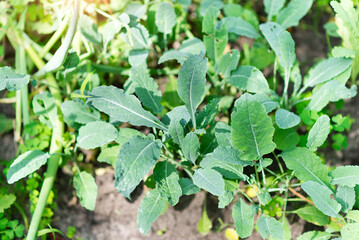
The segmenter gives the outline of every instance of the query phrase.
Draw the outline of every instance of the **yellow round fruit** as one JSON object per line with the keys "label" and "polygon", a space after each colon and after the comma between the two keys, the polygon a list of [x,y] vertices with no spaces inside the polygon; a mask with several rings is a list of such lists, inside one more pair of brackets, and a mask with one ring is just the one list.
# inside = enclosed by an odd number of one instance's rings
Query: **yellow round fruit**
{"label": "yellow round fruit", "polygon": [[225,236],[227,240],[238,240],[239,238],[239,237],[236,231],[234,230],[236,229],[231,228],[227,228],[225,231]]}
{"label": "yellow round fruit", "polygon": [[253,185],[254,188],[250,187],[247,187],[246,192],[246,193],[248,196],[248,197],[252,198],[256,197],[259,192],[259,191],[258,187],[254,184]]}

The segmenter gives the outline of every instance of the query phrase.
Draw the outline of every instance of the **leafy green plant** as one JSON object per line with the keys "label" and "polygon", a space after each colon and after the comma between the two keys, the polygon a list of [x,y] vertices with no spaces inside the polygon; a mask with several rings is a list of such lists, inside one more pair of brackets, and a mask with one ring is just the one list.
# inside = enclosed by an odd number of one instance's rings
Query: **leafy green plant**
{"label": "leafy green plant", "polygon": [[[235,3],[225,4],[221,1],[202,1],[196,12],[200,19],[199,38],[194,37],[184,20],[189,6],[186,1],[131,3],[118,7],[120,11],[114,16],[90,4],[85,7],[105,17],[107,22],[96,24],[89,15],[79,14],[79,1],[75,1],[73,16],[63,19],[64,27],[70,22],[64,41],[46,65],[42,59],[53,45],[39,49],[40,55],[31,47],[25,48],[15,43],[27,41],[20,33],[14,19],[7,35],[17,49],[19,66],[16,73],[8,67],[0,67],[0,90],[18,91],[21,101],[17,101],[18,114],[23,110],[25,143],[20,147],[22,154],[15,159],[7,173],[7,183],[14,183],[35,172],[44,165],[48,165],[26,239],[33,239],[40,234],[39,225],[52,188],[58,167],[68,164],[73,167],[73,184],[81,204],[88,210],[94,210],[96,205],[97,187],[94,175],[82,165],[83,155],[80,150],[98,150],[97,160],[115,166],[115,188],[127,199],[143,180],[148,190],[138,210],[137,225],[141,233],[149,233],[153,222],[166,211],[168,204],[175,206],[182,196],[196,194],[202,190],[218,197],[218,207],[223,208],[235,201],[232,214],[237,234],[242,238],[250,237],[255,226],[262,237],[272,239],[290,239],[291,235],[287,218],[288,214],[295,214],[307,221],[320,226],[329,226],[325,232],[314,231],[303,234],[299,239],[312,239],[318,235],[326,239],[337,236],[347,239],[357,235],[356,228],[358,224],[357,205],[358,166],[345,166],[329,169],[315,151],[325,143],[331,130],[340,132],[350,128],[350,119],[337,115],[332,117],[325,114],[325,107],[330,103],[354,97],[358,91],[355,85],[347,89],[348,72],[353,61],[349,56],[332,57],[323,60],[314,66],[302,77],[299,64],[296,59],[295,44],[287,28],[297,26],[314,1],[263,1],[268,22],[260,24],[254,12]],[[33,87],[42,91],[32,97],[31,107],[40,126],[34,127],[29,120],[27,86],[31,77],[26,72],[27,66],[19,60],[26,52],[39,70],[32,76],[41,82]],[[123,88],[101,82],[102,72],[108,74],[119,73],[130,76],[123,82]],[[204,205],[198,228],[199,233],[206,234],[213,228]],[[230,44],[240,36],[257,40],[251,49],[248,44],[243,46],[243,52],[237,49],[230,49]],[[159,90],[159,82],[154,80],[161,73],[169,77],[164,92]],[[269,50],[269,60],[253,61],[253,55]],[[273,63],[273,72],[265,76],[261,70]],[[126,58],[122,66],[112,66],[117,57]],[[169,43],[175,41],[182,42],[177,49],[168,49]],[[76,34],[80,34],[84,48],[78,47]],[[336,137],[338,147],[343,145],[341,137]],[[53,36],[62,35],[64,29],[60,28]],[[21,132],[21,121],[17,120],[17,130]],[[185,39],[179,37],[179,31],[185,32]],[[147,135],[138,130],[147,127]],[[304,204],[288,204],[298,200]],[[161,57],[152,57],[156,50]],[[96,63],[91,62],[92,55],[96,57]],[[78,20],[79,33],[75,31]],[[118,46],[120,52],[113,53]],[[109,84],[115,79],[110,77]]]}

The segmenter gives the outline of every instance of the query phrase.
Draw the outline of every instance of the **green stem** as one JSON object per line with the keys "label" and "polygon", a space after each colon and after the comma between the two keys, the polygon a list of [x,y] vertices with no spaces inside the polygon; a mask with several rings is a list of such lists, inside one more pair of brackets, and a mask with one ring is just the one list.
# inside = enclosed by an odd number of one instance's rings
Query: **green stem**
{"label": "green stem", "polygon": [[272,152],[277,162],[281,173],[284,174],[284,171],[281,163],[280,162],[279,158],[278,157],[275,153],[274,151]]}
{"label": "green stem", "polygon": [[284,106],[287,106],[288,104],[288,88],[289,84],[290,70],[286,69],[285,69],[285,76],[284,87],[283,94],[284,102]]}

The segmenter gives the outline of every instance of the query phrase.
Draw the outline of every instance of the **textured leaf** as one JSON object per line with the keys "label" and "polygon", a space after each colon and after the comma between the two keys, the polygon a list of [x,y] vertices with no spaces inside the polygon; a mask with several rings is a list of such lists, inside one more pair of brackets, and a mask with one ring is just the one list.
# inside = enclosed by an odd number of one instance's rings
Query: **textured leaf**
{"label": "textured leaf", "polygon": [[201,102],[204,94],[205,94],[205,90],[207,66],[207,59],[201,55],[193,55],[189,56],[180,69],[177,82],[177,90],[180,97],[185,104],[190,115],[195,129],[196,129],[196,122],[195,115],[196,109]]}
{"label": "textured leaf", "polygon": [[230,163],[225,161],[221,161],[221,159],[217,159],[212,156],[212,154],[208,154],[200,163],[201,168],[209,169],[213,169],[220,173],[222,176],[228,179],[237,179],[246,180],[248,177],[244,174],[243,173],[243,166],[236,164]]}
{"label": "textured leaf", "polygon": [[77,143],[78,147],[86,149],[92,149],[103,146],[104,145],[112,141],[116,138],[118,134],[118,130],[111,124],[103,121],[98,121],[94,122],[91,122],[83,126],[79,129],[79,134],[77,139]]}
{"label": "textured leaf", "polygon": [[103,41],[104,49],[106,49],[110,41],[114,39],[115,35],[122,29],[123,25],[118,21],[111,21],[107,23],[106,23],[104,27],[103,28],[102,37]]}
{"label": "textured leaf", "polygon": [[337,189],[337,191],[335,195],[336,199],[341,205],[342,206],[341,210],[342,212],[346,213],[353,208],[355,201],[355,189],[347,186],[342,186],[340,185]]}
{"label": "textured leaf", "polygon": [[101,46],[102,40],[102,36],[98,31],[97,26],[92,19],[88,16],[84,14],[80,16],[80,18],[78,23],[81,34],[89,41],[94,44]]}
{"label": "textured leaf", "polygon": [[306,181],[308,182],[304,182],[301,186],[304,191],[310,196],[313,201],[314,205],[322,212],[327,215],[333,217],[341,217],[338,214],[341,208],[341,206],[338,202],[331,198],[331,194],[333,194],[333,193],[328,187],[324,186],[317,182],[311,181]]}
{"label": "textured leaf", "polygon": [[166,198],[162,197],[158,190],[159,189],[152,189],[147,193],[145,197],[142,201],[138,211],[137,218],[137,226],[139,230],[142,234],[147,234],[151,228],[152,225],[161,214],[166,206],[167,202]]}
{"label": "textured leaf", "polygon": [[264,76],[263,73],[256,68],[252,66],[240,66],[238,69],[233,72],[232,73],[229,79],[229,83],[239,89],[241,89],[245,90],[249,92],[265,92],[265,93],[269,92],[269,87],[267,81]]}
{"label": "textured leaf", "polygon": [[241,198],[234,206],[232,212],[232,218],[233,218],[236,229],[236,231],[241,238],[245,238],[249,237],[252,233],[254,225],[254,216],[256,212],[255,205],[247,205]]}
{"label": "textured leaf", "polygon": [[329,217],[325,215],[315,207],[313,206],[308,206],[295,210],[294,213],[295,213],[299,216],[306,221],[314,224],[320,226],[327,226],[325,225],[329,224]]}
{"label": "textured leaf", "polygon": [[208,57],[215,62],[221,57],[224,50],[228,42],[228,32],[226,26],[223,21],[219,22],[217,20],[218,16],[220,12],[216,7],[210,6],[206,11],[202,24],[202,30],[205,34],[203,38],[204,44],[206,47]]}
{"label": "textured leaf", "polygon": [[185,106],[178,106],[180,107],[176,107],[171,111],[166,114],[163,120],[163,122],[167,124],[168,126],[168,131],[172,137],[174,142],[180,145],[181,147],[184,136],[184,128],[190,120],[190,116]]}
{"label": "textured leaf", "polygon": [[183,140],[181,146],[183,153],[186,159],[190,161],[195,165],[196,165],[196,160],[199,154],[199,147],[200,145],[199,140],[196,134],[192,132],[189,132]]}
{"label": "textured leaf", "polygon": [[182,193],[181,185],[179,183],[179,177],[175,166],[170,163],[166,161],[162,161],[157,163],[153,171],[154,180],[155,180],[157,184],[156,187],[159,191],[162,197],[168,198],[169,203],[173,206],[177,204]]}
{"label": "textured leaf", "polygon": [[66,101],[61,104],[61,112],[62,112],[67,123],[71,124],[73,122],[81,124],[86,124],[90,122],[100,120],[101,115],[100,114],[97,110],[91,109],[85,105],[82,101]]}
{"label": "textured leaf", "polygon": [[330,130],[330,120],[328,116],[326,115],[321,115],[317,120],[310,131],[309,132],[307,143],[307,147],[315,151],[315,150],[323,144],[327,138],[329,134]]}
{"label": "textured leaf", "polygon": [[115,146],[108,146],[101,148],[101,151],[97,159],[98,162],[104,162],[109,164],[113,166],[115,166],[115,165],[117,158],[118,155],[121,148],[121,146],[117,145],[113,145]]}
{"label": "textured leaf", "polygon": [[150,109],[155,113],[156,113],[160,112],[163,108],[161,104],[161,98],[162,94],[153,78],[152,79],[148,73],[147,73],[145,68],[141,67],[132,67],[131,70],[131,78],[134,84],[135,92],[138,97],[141,101],[142,104],[146,107]]}
{"label": "textured leaf", "polygon": [[[147,29],[142,25],[139,22],[137,25],[130,27],[131,35],[132,38],[131,37],[130,39],[129,34],[126,29],[126,31],[120,34],[120,37],[130,46],[134,48],[132,49],[145,49],[149,48],[152,43],[151,39],[149,38],[149,34]],[[132,40],[132,42],[131,43],[131,38]]]}
{"label": "textured leaf", "polygon": [[93,210],[95,209],[97,194],[97,190],[98,188],[96,184],[95,180],[92,175],[84,171],[80,172],[77,172],[75,176],[74,177],[74,186],[76,190],[76,194],[80,199],[81,205],[87,209],[89,210]]}
{"label": "textured leaf", "polygon": [[217,66],[218,66],[218,70],[222,75],[225,79],[230,77],[232,71],[237,68],[240,57],[240,54],[238,50],[237,49],[233,49],[221,57]]}
{"label": "textured leaf", "polygon": [[224,182],[222,178],[221,174],[214,170],[206,168],[207,169],[200,169],[196,170],[193,176],[193,183],[199,187],[204,189],[214,195],[219,196],[223,195],[224,193]]}
{"label": "textured leaf", "polygon": [[300,139],[300,137],[298,133],[297,132],[297,128],[279,129],[281,128],[276,127],[273,139],[276,145],[276,148],[282,150],[288,150],[294,147],[299,143]]}
{"label": "textured leaf", "polygon": [[314,181],[320,184],[324,187],[328,188],[329,182],[328,170],[326,166],[321,162],[320,158],[308,149],[306,148],[297,148],[299,147],[290,150],[284,151],[279,155],[283,158],[286,165],[289,169],[293,170],[296,177],[302,181]]}
{"label": "textured leaf", "polygon": [[103,112],[109,115],[113,120],[123,122],[129,122],[130,124],[137,125],[141,126],[142,125],[149,127],[155,127],[166,131],[167,129],[156,117],[149,112],[144,110],[141,105],[139,100],[134,96],[125,94],[124,91],[113,86],[102,86],[92,89],[91,96],[88,100],[94,107]]}
{"label": "textured leaf", "polygon": [[277,95],[273,95],[273,92],[271,92],[271,96],[268,96],[266,93],[262,92],[257,92],[257,93],[253,95],[256,100],[262,104],[265,108],[267,113],[269,113],[273,111],[274,109],[279,108],[280,104],[279,103],[279,98]]}
{"label": "textured leaf", "polygon": [[284,230],[282,224],[275,219],[275,218],[263,215],[258,219],[257,226],[259,232],[261,236],[265,239],[269,238],[270,239],[274,239],[283,240],[284,238]]}
{"label": "textured leaf", "polygon": [[345,84],[341,84],[336,80],[332,80],[328,82],[327,82],[318,90],[312,95],[311,100],[308,106],[308,109],[317,111],[321,111],[329,102],[334,102],[338,101],[342,99],[348,99],[353,97],[356,96],[357,92],[357,88],[355,85],[353,86],[349,89],[345,87]]}
{"label": "textured leaf", "polygon": [[192,180],[188,178],[180,178],[179,181],[179,183],[182,189],[182,194],[185,195],[190,195],[198,193],[200,190],[200,188],[194,184]]}
{"label": "textured leaf", "polygon": [[218,208],[224,208],[230,204],[234,198],[234,193],[231,191],[225,191],[225,193],[223,195],[218,197]]}
{"label": "textured leaf", "polygon": [[0,213],[3,213],[5,209],[7,209],[11,207],[12,205],[16,200],[16,196],[13,194],[8,194],[6,195],[0,195]]}
{"label": "textured leaf", "polygon": [[340,166],[333,170],[330,174],[332,178],[331,183],[332,184],[336,184],[344,186],[353,187],[355,187],[355,185],[359,185],[359,166]]}
{"label": "textured leaf", "polygon": [[260,29],[263,34],[278,58],[280,64],[283,68],[288,70],[292,68],[296,57],[295,52],[295,45],[294,41],[291,36],[290,33],[282,29],[280,25],[276,23],[269,22],[260,25]]}
{"label": "textured leaf", "polygon": [[38,115],[39,115],[39,120],[51,128],[55,127],[57,119],[57,107],[55,101],[55,100],[51,94],[51,93],[47,92],[43,92],[43,93],[35,95],[32,101],[33,107],[34,112]]}
{"label": "textured leaf", "polygon": [[24,86],[28,84],[30,77],[29,75],[24,75],[15,73],[10,67],[0,67],[0,91],[6,88],[7,90],[11,91],[15,91],[20,89]]}
{"label": "textured leaf", "polygon": [[232,146],[231,133],[231,126],[223,122],[217,122],[215,126],[215,135],[217,142],[219,146]]}
{"label": "textured leaf", "polygon": [[231,116],[232,124],[232,142],[235,147],[244,152],[243,157],[247,160],[255,160],[261,158],[265,154],[272,152],[275,148],[275,145],[272,140],[274,132],[274,128],[271,119],[267,114],[264,106],[254,99],[254,97],[246,93],[237,100],[235,104],[235,109]]}
{"label": "textured leaf", "polygon": [[322,61],[316,65],[309,71],[308,75],[304,80],[304,85],[308,87],[313,87],[318,84],[323,83],[334,78],[336,76],[337,76],[343,72],[351,65],[352,61],[352,59],[344,58],[330,58]]}
{"label": "textured leaf", "polygon": [[266,12],[268,16],[267,18],[269,20],[267,21],[271,21],[273,16],[276,16],[282,8],[284,6],[285,0],[264,0],[265,13]]}
{"label": "textured leaf", "polygon": [[277,16],[277,17],[276,21],[285,29],[298,25],[300,20],[304,17],[313,4],[313,0],[291,0],[287,6],[281,10]]}
{"label": "textured leaf", "polygon": [[146,138],[146,135],[139,131],[134,129],[128,128],[120,128],[119,131],[118,135],[115,140],[120,146],[121,146],[127,142],[128,142],[131,137],[137,135],[143,137],[141,138]]}
{"label": "textured leaf", "polygon": [[350,223],[345,225],[344,225],[342,229],[340,231],[341,235],[343,240],[355,240],[359,238],[359,223]]}
{"label": "textured leaf", "polygon": [[276,111],[275,118],[276,124],[277,124],[279,128],[284,129],[293,128],[291,127],[297,126],[300,122],[300,117],[294,113],[289,111],[285,109],[279,109]]}
{"label": "textured leaf", "polygon": [[308,232],[307,232],[298,237],[297,240],[326,240],[330,239],[332,235],[330,233],[317,231],[310,231]]}
{"label": "textured leaf", "polygon": [[130,17],[131,19],[136,20],[141,18],[145,15],[147,10],[147,6],[139,2],[130,2],[127,6],[125,10],[125,14],[126,12]]}
{"label": "textured leaf", "polygon": [[187,59],[189,55],[196,55],[201,53],[201,52],[205,53],[206,49],[203,43],[200,39],[196,38],[192,38],[184,41],[182,43],[181,47],[178,48],[178,50],[170,50],[165,52],[160,58],[158,62],[158,64],[160,64],[166,61],[175,59],[176,60],[181,64]]}
{"label": "textured leaf", "polygon": [[50,156],[49,154],[38,150],[34,150],[32,151],[28,151],[18,156],[10,166],[9,170],[7,174],[7,181],[10,185],[11,184],[25,177],[39,169],[39,168],[47,162],[47,160]]}
{"label": "textured leaf", "polygon": [[162,2],[158,7],[157,11],[156,12],[156,18],[155,22],[157,27],[159,31],[165,34],[168,34],[172,32],[172,28],[175,26],[176,22],[176,15],[174,9],[170,3],[166,2]]}
{"label": "textured leaf", "polygon": [[219,111],[219,107],[220,99],[218,98],[214,98],[208,103],[196,117],[196,120],[198,128],[202,128],[204,129],[213,123],[214,120]]}
{"label": "textured leaf", "polygon": [[128,142],[123,145],[121,149],[116,162],[115,173],[115,186],[119,192],[123,194],[125,197],[129,197],[130,194],[134,189],[141,181],[148,172],[156,163],[160,155],[161,146],[161,142],[148,139],[137,136],[132,136]]}
{"label": "textured leaf", "polygon": [[132,49],[129,53],[129,57],[128,57],[130,65],[133,67],[138,67],[142,65],[145,65],[149,52],[149,50],[147,49]]}
{"label": "textured leaf", "polygon": [[233,33],[239,36],[245,36],[245,37],[257,39],[260,36],[258,32],[251,24],[244,20],[240,17],[225,17],[225,24],[227,29],[229,33]]}

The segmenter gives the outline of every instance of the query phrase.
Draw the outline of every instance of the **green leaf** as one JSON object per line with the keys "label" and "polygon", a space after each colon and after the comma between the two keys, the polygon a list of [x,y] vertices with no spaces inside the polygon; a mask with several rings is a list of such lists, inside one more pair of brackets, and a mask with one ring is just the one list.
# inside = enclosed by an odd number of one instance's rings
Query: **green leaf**
{"label": "green leaf", "polygon": [[218,22],[217,18],[218,18],[220,12],[216,7],[210,6],[206,11],[202,24],[202,32],[205,33],[203,40],[207,50],[207,56],[215,62],[221,57],[226,46],[228,42],[228,32],[226,27],[223,21]]}
{"label": "green leaf", "polygon": [[161,98],[162,94],[153,78],[151,78],[144,67],[132,67],[131,70],[131,78],[134,84],[135,92],[138,97],[141,101],[142,104],[146,107],[150,109],[155,113],[162,111],[163,107],[161,104]]}
{"label": "green leaf", "polygon": [[278,127],[282,129],[286,129],[291,128],[298,125],[300,122],[300,117],[294,113],[289,111],[285,109],[278,109],[276,112],[275,116],[275,120]]}
{"label": "green leaf", "polygon": [[201,102],[205,92],[207,65],[207,59],[205,59],[202,54],[198,55],[193,55],[189,56],[180,69],[177,82],[177,89],[179,96],[185,104],[190,115],[195,129],[196,129],[196,122],[195,115],[196,109]]}
{"label": "green leaf", "polygon": [[359,223],[350,223],[345,225],[344,225],[342,229],[340,231],[341,235],[343,240],[355,240],[359,238]]}
{"label": "green leaf", "polygon": [[305,206],[294,211],[296,214],[306,221],[314,224],[320,226],[326,226],[328,223],[329,225],[329,217],[325,215],[315,207],[313,206]]}
{"label": "green leaf", "polygon": [[82,101],[75,101],[71,100],[73,101],[66,101],[61,104],[61,112],[63,113],[65,121],[69,124],[72,124],[73,122],[81,124],[86,124],[93,121],[97,121],[100,120],[101,115],[100,114],[97,110],[93,109],[91,109],[85,105]]}
{"label": "green leaf", "polygon": [[257,93],[253,95],[256,100],[262,104],[265,108],[267,113],[269,113],[280,106],[279,101],[279,97],[270,90],[270,96],[267,95],[267,93],[261,92],[257,92]]}
{"label": "green leaf", "polygon": [[284,230],[282,224],[275,219],[275,218],[263,215],[262,214],[257,223],[257,227],[259,232],[261,236],[265,239],[269,238],[270,239],[274,239],[283,240],[284,238]]}
{"label": "green leaf", "polygon": [[328,170],[325,164],[321,162],[320,158],[307,148],[300,148],[298,147],[291,150],[283,151],[280,155],[283,159],[286,165],[289,169],[293,170],[296,177],[302,181],[314,181],[320,184],[324,187],[328,188],[329,182]]}
{"label": "green leaf", "polygon": [[123,194],[125,197],[129,197],[130,194],[134,189],[141,181],[148,172],[154,166],[160,155],[162,145],[160,141],[155,141],[145,138],[138,136],[132,136],[127,143],[123,144],[119,154],[116,162],[115,173],[115,186],[119,192]]}
{"label": "green leaf", "polygon": [[217,66],[218,66],[218,70],[222,75],[225,79],[230,77],[231,75],[231,71],[232,71],[237,68],[240,57],[240,54],[238,50],[237,49],[233,49],[221,57]]}
{"label": "green leaf", "polygon": [[332,176],[331,184],[336,184],[344,186],[353,187],[355,187],[355,185],[359,185],[359,166],[341,166],[334,169],[331,173],[330,171],[331,178]]}
{"label": "green leaf", "polygon": [[331,195],[334,193],[327,187],[322,185],[317,182],[311,181],[306,181],[308,182],[304,182],[301,186],[304,191],[311,197],[313,201],[315,206],[322,212],[326,215],[333,217],[341,217],[338,214],[341,208],[341,206],[338,202],[331,198]]}
{"label": "green leaf", "polygon": [[155,222],[157,218],[161,215],[166,206],[167,202],[166,198],[162,197],[158,189],[152,189],[147,193],[145,197],[142,201],[138,211],[137,218],[137,226],[139,230],[142,234],[147,234],[151,228],[153,222]]}
{"label": "green leaf", "polygon": [[160,193],[162,197],[164,197],[168,199],[169,203],[173,206],[177,204],[182,193],[181,185],[179,183],[179,178],[176,167],[167,161],[161,161],[156,164],[156,165],[153,171],[154,180],[157,182],[156,187]]}
{"label": "green leaf", "polygon": [[252,233],[254,225],[254,216],[256,212],[256,208],[255,205],[247,205],[241,198],[234,206],[232,212],[232,218],[233,218],[236,229],[237,234],[242,238],[246,238],[250,236]]}
{"label": "green leaf", "polygon": [[105,24],[103,28],[102,35],[104,49],[106,50],[107,47],[110,41],[114,39],[115,35],[121,30],[124,25],[122,24],[118,21],[110,21]]}
{"label": "green leaf", "polygon": [[172,32],[172,28],[175,26],[176,22],[176,15],[174,9],[170,3],[166,2],[162,2],[158,7],[157,11],[156,12],[156,16],[155,23],[157,27],[159,32],[161,32],[165,34],[169,34]]}
{"label": "green leaf", "polygon": [[208,103],[196,117],[196,120],[198,128],[202,128],[204,129],[213,123],[213,122],[219,111],[219,107],[220,99],[218,98],[214,98]]}
{"label": "green leaf", "polygon": [[196,164],[196,159],[198,158],[199,152],[199,147],[200,145],[199,140],[196,134],[192,132],[191,132],[189,133],[188,133],[181,143],[181,147],[184,155],[186,159],[191,161],[195,166]]}
{"label": "green leaf", "polygon": [[224,208],[230,204],[234,198],[234,193],[231,191],[225,191],[225,193],[223,195],[218,197],[218,208]]}
{"label": "green leaf", "polygon": [[77,172],[75,176],[74,177],[74,186],[76,190],[76,194],[80,199],[81,205],[87,209],[92,211],[95,209],[97,194],[97,190],[98,188],[95,181],[94,177],[90,174],[84,171],[80,172]]}
{"label": "green leaf", "polygon": [[273,16],[276,16],[282,8],[284,6],[285,0],[264,0],[264,5],[265,11],[267,14],[268,15],[267,20],[270,21],[272,20]]}
{"label": "green leaf", "polygon": [[198,232],[202,235],[207,235],[210,231],[212,227],[212,223],[208,216],[206,208],[206,201],[204,201],[202,213],[200,221],[198,223],[198,227],[197,225]]}
{"label": "green leaf", "polygon": [[243,65],[238,68],[233,72],[232,73],[229,79],[229,83],[239,89],[242,89],[247,91],[256,93],[257,92],[262,92],[266,93],[269,92],[269,87],[267,81],[264,76],[262,72],[256,68],[252,66],[247,66]]}
{"label": "green leaf", "polygon": [[97,26],[91,18],[84,14],[80,16],[80,18],[78,23],[81,34],[89,41],[94,44],[101,46],[102,40],[102,36],[98,31]]}
{"label": "green leaf", "polygon": [[116,142],[121,146],[127,142],[128,142],[131,137],[137,135],[143,137],[141,138],[146,138],[146,135],[139,131],[134,129],[128,128],[120,128],[119,131],[118,135],[115,140],[115,142]]}
{"label": "green leaf", "polygon": [[202,188],[214,195],[219,196],[223,195],[224,193],[224,182],[222,178],[221,174],[214,170],[207,168],[203,169],[200,169],[196,170],[193,176],[193,180],[194,184],[201,188]]}
{"label": "green leaf", "polygon": [[28,151],[18,156],[10,166],[9,170],[7,174],[7,181],[10,185],[11,184],[25,177],[39,169],[39,168],[47,162],[47,160],[50,156],[49,154],[38,150],[34,150],[32,151]]}
{"label": "green leaf", "polygon": [[113,166],[115,166],[115,165],[117,158],[118,155],[121,148],[121,146],[117,145],[113,145],[115,146],[108,146],[101,148],[101,151],[97,159],[98,162],[104,162],[109,164]]}
{"label": "green leaf", "polygon": [[260,29],[263,34],[278,58],[281,66],[288,71],[292,68],[293,65],[296,58],[295,49],[295,44],[289,32],[285,31],[280,25],[276,23],[269,22],[260,25]]}
{"label": "green leaf", "polygon": [[134,96],[125,94],[124,91],[113,86],[101,86],[93,89],[91,96],[88,100],[94,107],[103,112],[109,115],[114,121],[127,122],[131,124],[140,126],[143,125],[149,127],[155,127],[165,131],[168,129],[153,115],[149,112],[143,109],[141,105],[139,100]]}
{"label": "green leaf", "polygon": [[312,150],[314,151],[324,143],[328,136],[330,131],[330,120],[328,116],[326,115],[321,115],[317,120],[310,131],[309,132],[307,143],[307,147]]}
{"label": "green leaf", "polygon": [[138,67],[142,65],[145,65],[149,52],[149,50],[147,49],[133,49],[131,50],[130,50],[128,59],[131,66],[134,67]]}
{"label": "green leaf", "polygon": [[[358,30],[358,25],[359,19],[356,11],[353,5],[353,2],[348,0],[343,0],[339,3],[340,2],[331,1],[330,3],[334,10],[336,14],[336,17],[340,18],[343,22],[345,27],[351,32],[353,32],[355,36],[357,36],[359,29]],[[341,35],[343,36],[343,32]]]}
{"label": "green leaf", "polygon": [[219,146],[232,146],[231,133],[231,126],[223,122],[217,122],[215,126],[215,135],[217,142]]}
{"label": "green leaf", "polygon": [[313,87],[318,84],[323,83],[334,78],[336,76],[337,76],[346,70],[351,64],[353,60],[351,59],[340,57],[342,58],[329,58],[324,60],[320,62],[312,68],[309,72],[307,76],[304,80],[304,86],[307,87]]}
{"label": "green leaf", "polygon": [[158,62],[158,64],[160,64],[166,61],[175,59],[176,60],[181,64],[187,59],[189,55],[196,55],[201,53],[201,52],[205,53],[206,49],[203,43],[200,39],[196,38],[193,38],[183,41],[181,47],[178,48],[178,50],[171,50],[164,52],[164,53],[160,58]]}
{"label": "green leaf", "polygon": [[150,39],[148,31],[142,24],[138,23],[137,25],[130,27],[131,34],[131,38],[128,33],[126,29],[126,31],[120,34],[120,37],[130,46],[134,49],[145,49],[149,48],[152,43],[151,39]]}
{"label": "green leaf", "polygon": [[287,6],[281,10],[277,16],[276,21],[277,22],[285,29],[295,26],[298,26],[299,22],[306,14],[311,7],[313,3],[313,0],[291,0]]}
{"label": "green leaf", "polygon": [[334,102],[338,101],[342,99],[348,99],[353,97],[356,96],[357,92],[357,88],[354,84],[350,89],[346,88],[345,84],[341,84],[336,80],[332,80],[328,82],[327,82],[322,86],[321,86],[319,90],[315,91],[311,98],[311,101],[309,102],[308,109],[317,111],[321,111],[329,102]]}
{"label": "green leaf", "polygon": [[187,124],[189,122],[190,118],[189,114],[185,106],[178,106],[180,107],[175,107],[172,111],[168,112],[163,119],[163,122],[168,125],[168,131],[169,133],[172,137],[174,142],[180,145],[181,147],[184,136],[184,128]]}
{"label": "green leaf", "polygon": [[125,14],[126,13],[130,16],[131,20],[135,21],[141,18],[145,15],[147,10],[147,6],[141,3],[142,2],[133,1],[128,4],[125,10]]}
{"label": "green leaf", "polygon": [[5,209],[7,209],[11,207],[12,205],[16,200],[16,196],[13,194],[7,194],[5,195],[0,195],[0,213],[3,213]]}
{"label": "green leaf", "polygon": [[26,74],[24,75],[15,73],[10,67],[0,67],[0,91],[6,88],[7,90],[11,91],[15,91],[20,89],[24,86],[28,84],[30,79],[30,76]]}
{"label": "green leaf", "polygon": [[298,237],[297,240],[328,240],[330,239],[332,235],[330,233],[317,231],[310,231],[308,232],[307,232]]}
{"label": "green leaf", "polygon": [[0,114],[0,135],[1,135],[12,130],[13,128],[13,119],[10,119],[5,116],[6,115]]}
{"label": "green leaf", "polygon": [[300,139],[300,137],[298,133],[297,132],[297,128],[279,129],[281,128],[276,127],[273,139],[276,145],[276,148],[282,150],[288,150],[294,147],[299,143]]}
{"label": "green leaf", "polygon": [[337,191],[335,195],[336,199],[341,205],[342,206],[341,211],[345,213],[346,213],[353,208],[355,201],[355,193],[354,188],[353,188],[346,186],[340,186],[342,185],[338,186]]}
{"label": "green leaf", "polygon": [[98,121],[94,122],[91,122],[83,126],[79,129],[79,134],[77,139],[77,143],[78,147],[85,149],[92,149],[103,146],[104,145],[112,141],[116,138],[118,134],[118,130],[111,124],[103,121]]}
{"label": "green leaf", "polygon": [[237,100],[235,104],[235,110],[231,113],[232,127],[232,138],[233,146],[244,152],[243,157],[247,160],[253,160],[260,159],[263,155],[271,152],[275,149],[275,145],[272,140],[274,132],[274,128],[272,122],[263,105],[254,99],[250,94],[246,93]]}
{"label": "green leaf", "polygon": [[52,128],[56,126],[57,116],[57,107],[55,101],[55,100],[51,94],[51,93],[47,92],[47,91],[40,94],[35,95],[32,101],[33,107],[34,112],[38,115],[39,115],[39,120],[43,123]]}
{"label": "green leaf", "polygon": [[240,17],[225,17],[224,20],[226,27],[229,33],[233,33],[239,36],[244,36],[250,38],[256,39],[259,38],[260,34],[259,36],[257,29],[254,28],[251,24],[244,20]]}
{"label": "green leaf", "polygon": [[179,183],[182,189],[182,194],[185,195],[190,195],[198,193],[200,190],[200,188],[194,184],[192,180],[188,178],[180,178],[179,181]]}

